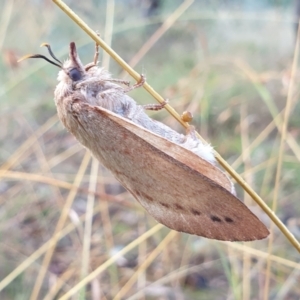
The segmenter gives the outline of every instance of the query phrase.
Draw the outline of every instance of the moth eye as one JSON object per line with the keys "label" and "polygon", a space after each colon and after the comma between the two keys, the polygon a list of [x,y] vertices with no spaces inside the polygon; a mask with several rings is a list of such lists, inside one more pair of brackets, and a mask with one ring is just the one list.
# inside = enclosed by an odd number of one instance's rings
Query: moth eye
{"label": "moth eye", "polygon": [[82,76],[79,70],[75,68],[73,70],[72,68],[69,72],[69,74],[68,74],[72,81],[77,81],[81,79],[82,77]]}

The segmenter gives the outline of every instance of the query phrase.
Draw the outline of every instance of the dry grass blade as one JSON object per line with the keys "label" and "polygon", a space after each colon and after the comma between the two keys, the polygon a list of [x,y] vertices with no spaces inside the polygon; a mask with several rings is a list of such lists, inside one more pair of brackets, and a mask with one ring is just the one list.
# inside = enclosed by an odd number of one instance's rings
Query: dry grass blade
{"label": "dry grass blade", "polygon": [[[251,287],[249,272],[250,274],[251,263],[249,255],[246,253],[244,253],[243,258],[243,275],[244,279],[242,288],[243,288],[242,296],[244,300],[250,299],[250,285]],[[241,135],[242,145],[243,149],[247,149],[249,146],[249,118],[247,118],[247,105],[242,105],[241,108],[241,115],[240,113],[241,119],[240,121],[241,125]],[[245,169],[245,173],[251,169],[251,159],[249,155],[249,152],[243,151],[242,153]],[[246,206],[251,204],[250,196],[245,193],[244,199]],[[247,173],[249,174],[244,177],[251,185],[252,182],[252,174]]]}
{"label": "dry grass blade", "polygon": [[[74,199],[77,192],[77,187],[71,189],[66,201],[65,205],[59,220],[57,224],[51,240],[52,247],[48,249],[47,253],[46,253],[39,273],[34,287],[30,299],[33,300],[38,299],[38,297],[42,284],[53,254],[56,245],[58,241],[57,233],[61,231],[65,225],[67,219]],[[85,156],[79,169],[75,181],[75,186],[78,186],[87,167],[90,161],[91,156],[89,152],[86,152]]]}
{"label": "dry grass blade", "polygon": [[168,245],[178,234],[176,231],[171,231],[161,242],[151,253],[144,261],[139,267],[139,268],[132,276],[122,287],[116,295],[113,300],[118,300],[123,299],[131,288],[137,281],[141,273],[145,272],[149,266],[155,259]]}
{"label": "dry grass blade", "polygon": [[237,250],[241,252],[241,254],[245,253],[245,252],[253,256],[253,257],[262,258],[267,259],[265,258],[270,258],[270,259],[273,263],[277,263],[294,269],[300,270],[300,263],[293,261],[274,255],[269,255],[269,253],[261,251],[245,245],[235,244],[237,243],[220,242],[225,244],[229,247]]}
{"label": "dry grass blade", "polygon": [[[85,222],[84,237],[82,251],[82,262],[81,277],[83,278],[88,274],[90,265],[90,252],[91,246],[92,228],[94,204],[95,200],[95,195],[91,194],[89,194],[87,200],[86,217]],[[92,163],[92,167],[90,177],[90,182],[89,189],[92,191],[96,192],[97,180],[98,171],[99,167],[99,162],[94,158],[93,157]],[[84,296],[84,291],[83,289],[82,293]]]}
{"label": "dry grass blade", "polygon": [[1,167],[1,171],[7,171],[13,167],[20,159],[22,156],[24,159],[24,153],[30,149],[34,144],[40,136],[41,136],[55,124],[58,120],[57,116],[55,115],[46,122],[29,138],[22,144],[14,154],[12,154],[10,158]]}
{"label": "dry grass blade", "polygon": [[[279,194],[280,182],[282,171],[283,157],[284,151],[284,147],[286,143],[287,129],[293,101],[295,86],[295,79],[298,66],[299,47],[300,39],[300,22],[298,22],[298,30],[296,43],[294,53],[291,75],[285,109],[281,133],[281,138],[280,143],[278,160],[276,172],[275,184],[273,198],[272,206],[272,210],[276,213],[278,201]],[[272,260],[268,259],[267,264],[267,268],[265,285],[264,290],[264,299],[269,299],[270,274],[271,265],[271,261]],[[268,243],[268,253],[272,252],[273,243],[274,227],[271,223],[270,233],[271,231],[270,237]]]}
{"label": "dry grass blade", "polygon": [[[72,223],[70,223],[59,232],[57,232],[54,239],[50,239],[38,249],[33,253],[25,260],[15,269],[3,279],[1,280],[0,285],[0,291],[1,291],[20,275],[22,273],[32,264],[36,262],[43,254],[53,247],[53,243],[55,240],[57,241],[61,239],[69,234],[78,227],[80,226],[80,222],[76,223],[78,224]],[[94,214],[98,213],[101,209],[99,205],[94,209]],[[80,221],[83,221],[86,216],[83,214],[80,218]]]}
{"label": "dry grass blade", "polygon": [[169,16],[161,26],[148,40],[143,46],[129,63],[129,65],[133,68],[145,55],[157,41],[175,22],[192,4],[195,0],[186,0]]}
{"label": "dry grass blade", "polygon": [[64,300],[68,299],[73,295],[77,293],[81,288],[85,286],[105,270],[118,259],[118,258],[127,253],[144,241],[150,237],[155,233],[163,228],[163,225],[159,224],[158,224],[137,238],[132,242],[125,247],[116,254],[114,255],[103,264],[101,265],[81,281],[77,284],[59,299],[60,300]]}

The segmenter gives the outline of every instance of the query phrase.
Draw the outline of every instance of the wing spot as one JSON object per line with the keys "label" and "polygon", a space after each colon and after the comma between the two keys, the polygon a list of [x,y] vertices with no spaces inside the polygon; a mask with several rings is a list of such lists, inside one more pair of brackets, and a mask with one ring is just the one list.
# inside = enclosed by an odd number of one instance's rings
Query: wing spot
{"label": "wing spot", "polygon": [[181,205],[177,204],[175,204],[175,208],[179,210],[184,210],[184,209]]}
{"label": "wing spot", "polygon": [[210,217],[213,222],[222,222],[222,221],[219,217],[212,215]]}
{"label": "wing spot", "polygon": [[147,200],[152,202],[153,201],[155,200],[150,196],[146,194],[143,194],[143,195]]}
{"label": "wing spot", "polygon": [[195,209],[191,209],[191,213],[196,216],[202,215],[201,214],[201,212]]}
{"label": "wing spot", "polygon": [[225,221],[228,223],[233,223],[234,222],[233,219],[232,219],[229,217],[225,217]]}
{"label": "wing spot", "polygon": [[165,203],[161,202],[159,203],[164,207],[169,208],[169,205]]}
{"label": "wing spot", "polygon": [[149,201],[151,202],[155,200],[150,196],[147,194],[140,191],[136,191],[136,194],[140,197],[144,198]]}

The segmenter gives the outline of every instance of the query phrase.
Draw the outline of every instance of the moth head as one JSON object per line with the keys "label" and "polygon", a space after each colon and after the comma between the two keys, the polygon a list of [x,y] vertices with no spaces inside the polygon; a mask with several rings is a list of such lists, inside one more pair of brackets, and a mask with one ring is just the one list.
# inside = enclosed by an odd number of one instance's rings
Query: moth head
{"label": "moth head", "polygon": [[71,41],[70,46],[69,55],[69,59],[65,61],[62,67],[62,69],[59,73],[58,78],[59,81],[65,81],[71,83],[73,83],[79,81],[83,79],[86,73],[85,68],[81,62],[77,52],[75,43]]}
{"label": "moth head", "polygon": [[85,67],[83,66],[77,53],[75,42],[71,42],[70,44],[69,59],[63,63],[58,59],[57,59],[48,43],[41,44],[41,46],[47,47],[48,51],[50,55],[55,61],[50,60],[50,59],[43,55],[39,54],[27,55],[18,60],[18,62],[30,58],[40,58],[44,59],[48,62],[60,68],[61,70],[58,75],[58,80],[67,83],[71,84],[78,81],[82,80],[86,73]]}

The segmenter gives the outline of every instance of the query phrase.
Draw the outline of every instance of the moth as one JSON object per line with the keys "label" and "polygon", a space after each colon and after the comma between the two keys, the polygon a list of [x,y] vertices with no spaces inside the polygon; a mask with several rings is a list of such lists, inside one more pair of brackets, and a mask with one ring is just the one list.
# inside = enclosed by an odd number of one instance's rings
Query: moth
{"label": "moth", "polygon": [[129,86],[128,82],[112,78],[108,71],[97,66],[98,52],[97,46],[93,62],[83,66],[77,53],[76,46],[73,41],[70,45],[69,59],[63,63],[55,57],[49,44],[41,44],[47,47],[53,61],[42,55],[38,54],[25,56],[21,60],[28,58],[42,58],[60,68],[58,75],[58,84],[55,90],[55,101],[59,118],[68,131],[101,162],[134,197],[157,221],[174,230],[213,239],[228,241],[248,241],[262,239],[268,236],[269,232],[265,226],[235,195],[234,187],[228,176],[217,167],[212,147],[204,143],[197,138],[193,127],[189,127],[186,135],[180,134],[163,124],[150,118],[144,110],[158,110],[163,108],[165,103],[140,106],[128,95],[129,91],[142,85],[144,78],[133,86]]}

